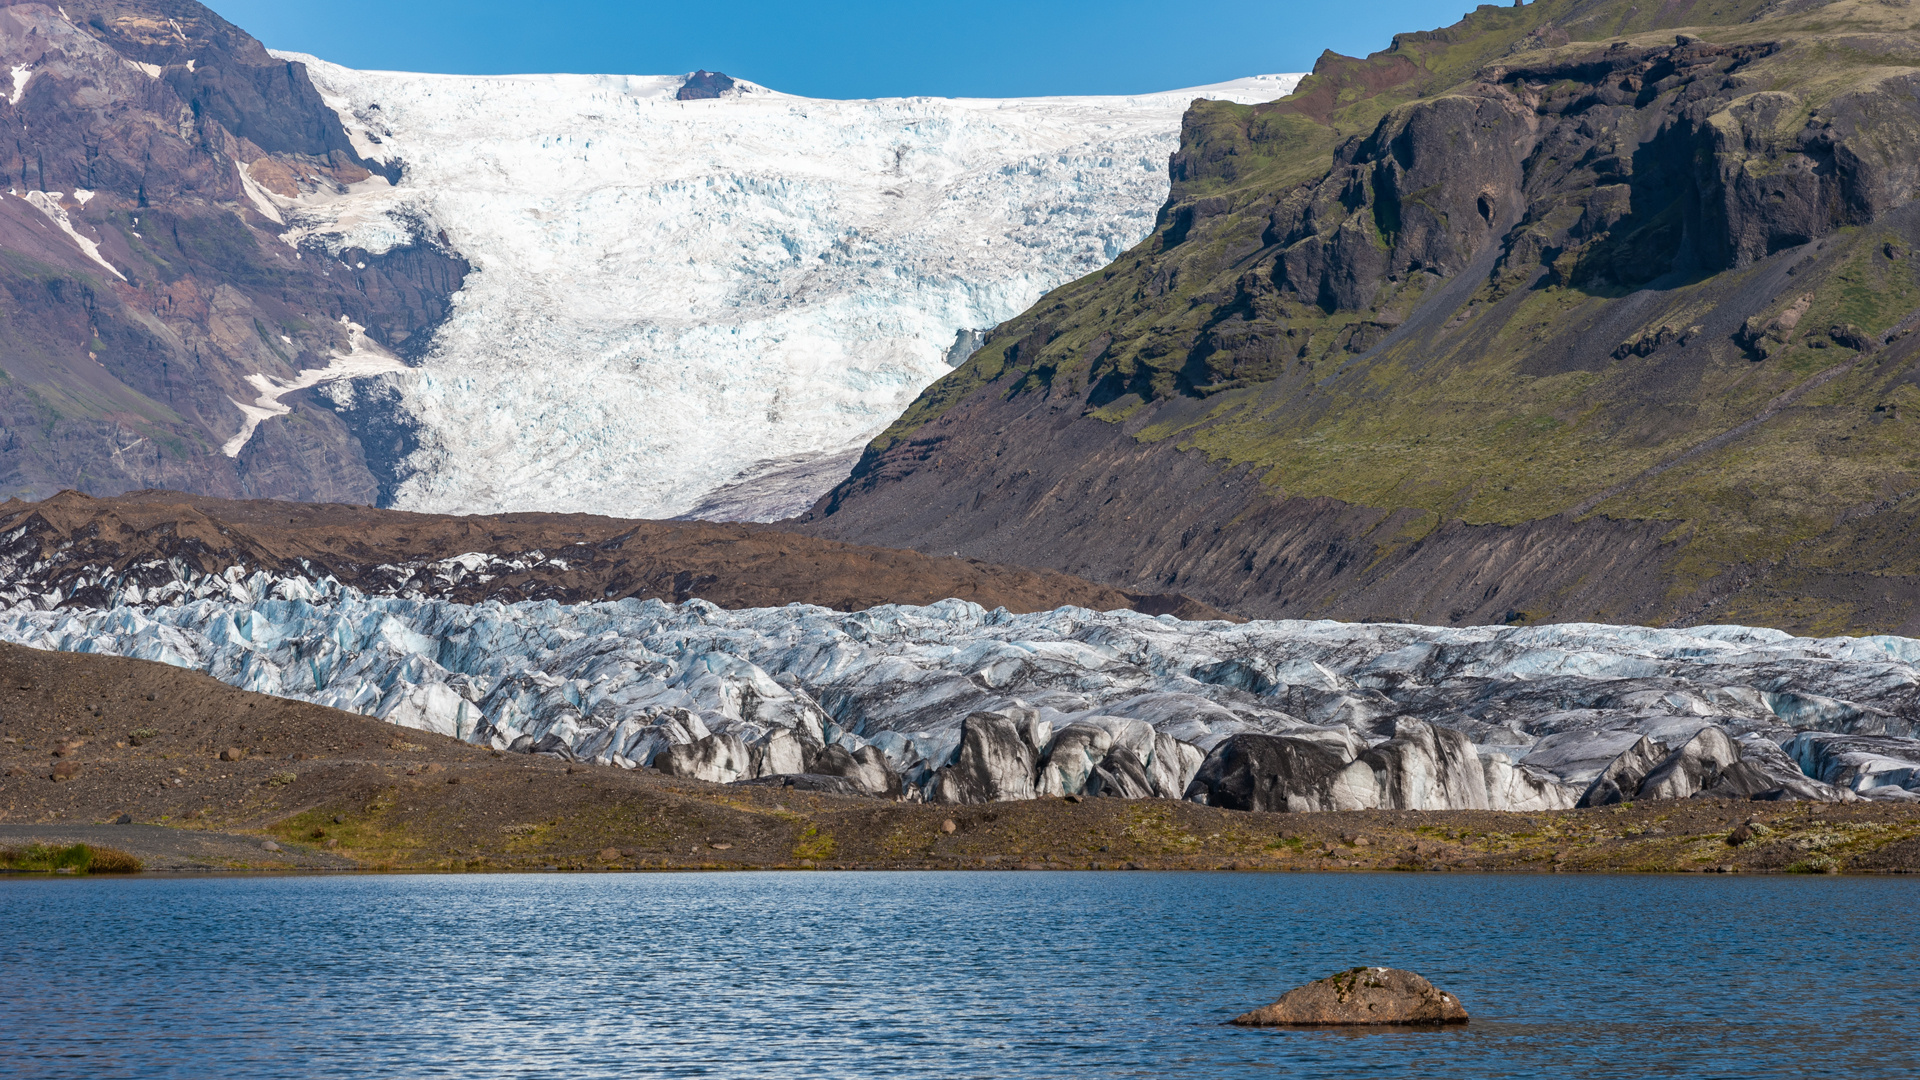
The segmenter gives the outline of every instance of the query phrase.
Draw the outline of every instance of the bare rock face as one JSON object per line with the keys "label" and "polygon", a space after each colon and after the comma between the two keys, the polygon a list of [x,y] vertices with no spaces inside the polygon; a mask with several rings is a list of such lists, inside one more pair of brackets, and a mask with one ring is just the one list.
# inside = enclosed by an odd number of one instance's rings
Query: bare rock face
{"label": "bare rock face", "polygon": [[712,99],[720,98],[735,87],[735,80],[720,72],[710,72],[703,69],[690,74],[676,94],[676,100],[684,101]]}
{"label": "bare rock face", "polygon": [[1231,1023],[1243,1026],[1399,1025],[1465,1024],[1470,1016],[1456,997],[1440,990],[1423,977],[1410,971],[1378,967],[1356,967],[1289,991],[1274,1003],[1236,1017]]}
{"label": "bare rock face", "polygon": [[[389,488],[412,431],[370,391],[355,398],[297,385],[300,373],[328,369],[340,355],[381,356],[396,370],[423,351],[470,269],[441,233],[426,229],[385,250],[333,249],[290,228],[283,210],[297,199],[327,200],[355,185],[398,181],[402,165],[363,159],[301,64],[274,58],[261,44],[193,0],[0,2],[0,69],[13,71],[12,93],[0,95],[0,120],[12,134],[0,155],[0,242],[14,259],[0,268],[0,299],[8,311],[0,342],[0,491],[44,497],[71,486],[99,494],[165,486],[214,495],[371,504]],[[260,423],[263,378],[282,391],[265,399],[280,414]]]}

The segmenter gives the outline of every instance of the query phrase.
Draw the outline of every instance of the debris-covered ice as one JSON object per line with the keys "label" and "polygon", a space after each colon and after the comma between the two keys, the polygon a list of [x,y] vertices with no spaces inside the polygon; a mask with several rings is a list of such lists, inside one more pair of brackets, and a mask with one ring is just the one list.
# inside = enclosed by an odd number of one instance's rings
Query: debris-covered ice
{"label": "debris-covered ice", "polygon": [[234,686],[326,704],[479,743],[736,783],[802,775],[875,793],[958,802],[1079,793],[1183,797],[1239,808],[1480,807],[1523,809],[1703,793],[1752,798],[1909,797],[1920,790],[1920,641],[1894,637],[1806,639],[1767,629],[1721,626],[1670,630],[1585,624],[1462,628],[1296,621],[1198,622],[1071,608],[1020,616],[956,600],[845,613],[810,606],[728,611],[702,601],[482,604],[365,595],[333,584],[258,575],[228,583],[228,597],[166,606],[0,611],[0,638],[34,647],[131,656],[202,670]]}

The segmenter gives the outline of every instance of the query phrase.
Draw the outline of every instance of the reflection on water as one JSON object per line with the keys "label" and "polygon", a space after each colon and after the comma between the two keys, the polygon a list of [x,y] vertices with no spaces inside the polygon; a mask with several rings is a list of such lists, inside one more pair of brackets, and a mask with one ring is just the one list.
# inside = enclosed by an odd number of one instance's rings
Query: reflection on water
{"label": "reflection on water", "polygon": [[[886,1077],[1354,1076],[1379,1073],[1443,1077],[1798,1077],[1831,1070],[1852,1077],[1920,1076],[1920,1055],[1906,1035],[1920,1004],[1911,940],[1917,886],[1899,879],[1088,873],[793,874],[0,880],[0,1074],[37,1077],[522,1076]],[[1358,963],[1415,969],[1464,999],[1475,1022],[1444,1030],[1300,1031],[1236,1029],[1222,1023],[1297,984]]]}

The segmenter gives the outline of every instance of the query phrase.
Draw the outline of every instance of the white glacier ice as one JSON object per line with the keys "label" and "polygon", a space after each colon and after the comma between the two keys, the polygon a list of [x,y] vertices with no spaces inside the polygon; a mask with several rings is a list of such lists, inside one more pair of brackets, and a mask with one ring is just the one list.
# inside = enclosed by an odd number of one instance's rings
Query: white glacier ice
{"label": "white glacier ice", "polygon": [[998,325],[1056,286],[1102,267],[1146,235],[1168,190],[1167,164],[1186,105],[1200,97],[1256,102],[1285,96],[1300,76],[1281,75],[1141,96],[978,100],[921,98],[850,101],[802,99],[745,83],[719,100],[675,101],[682,77],[558,75],[478,77],[355,71],[297,54],[366,157],[406,163],[397,189],[381,178],[292,200],[248,188],[286,220],[288,242],[381,252],[442,230],[475,268],[419,368],[390,378],[421,435],[394,505],[431,512],[582,511],[641,518],[684,514],[717,488],[783,469],[774,498],[716,503],[758,517],[803,505],[844,475],[832,468],[792,471],[794,464],[846,454],[880,431],[947,366],[958,335]]}
{"label": "white glacier ice", "polygon": [[1153,790],[1181,790],[1206,752],[1243,733],[1285,735],[1359,754],[1454,753],[1485,768],[1468,798],[1516,808],[1567,806],[1607,763],[1644,736],[1666,753],[1713,726],[1813,789],[1778,749],[1783,743],[1805,773],[1878,798],[1920,792],[1920,641],[1893,637],[1805,639],[1766,629],[1720,626],[1665,630],[1588,624],[1464,628],[1287,621],[1199,622],[1069,608],[1021,616],[956,600],[845,613],[805,605],[732,611],[702,601],[480,604],[364,595],[330,580],[233,573],[217,597],[173,604],[44,610],[28,601],[0,611],[0,639],[31,647],[138,657],[200,670],[238,687],[321,703],[460,738],[632,767],[704,741],[736,762],[777,758],[784,740],[868,755],[906,779],[908,794],[930,795],[937,770],[958,760],[969,716],[992,711],[1023,725],[1037,758],[1040,791],[1069,794],[1122,745],[1145,770],[1164,769]]}

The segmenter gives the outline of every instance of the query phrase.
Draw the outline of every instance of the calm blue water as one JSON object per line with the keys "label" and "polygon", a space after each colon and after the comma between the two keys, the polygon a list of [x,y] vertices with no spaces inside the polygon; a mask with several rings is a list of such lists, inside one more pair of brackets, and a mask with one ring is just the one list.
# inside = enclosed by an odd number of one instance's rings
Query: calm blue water
{"label": "calm blue water", "polygon": [[[0,1073],[13,1077],[602,1076],[831,1077],[1421,1076],[1426,1077],[1911,1077],[1919,1075],[1920,966],[1911,947],[1920,883],[1891,879],[1111,873],[811,873],[803,874],[0,880]],[[1358,963],[1411,967],[1460,996],[1476,1018],[1465,1030],[1351,1033],[1229,1029],[1221,1022],[1297,984]]]}

